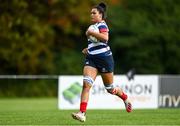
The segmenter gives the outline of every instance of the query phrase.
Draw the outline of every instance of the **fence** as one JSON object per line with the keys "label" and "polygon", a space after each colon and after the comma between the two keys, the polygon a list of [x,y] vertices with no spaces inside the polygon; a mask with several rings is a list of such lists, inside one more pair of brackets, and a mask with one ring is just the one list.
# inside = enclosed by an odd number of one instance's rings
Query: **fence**
{"label": "fence", "polygon": [[[58,84],[59,77],[65,78],[64,77],[66,76],[52,75],[0,75],[0,97],[54,97],[61,96],[62,96],[61,99],[64,97],[62,93],[60,87],[58,90]],[[154,89],[150,86],[155,86],[155,84],[147,85],[149,81],[145,78],[139,81],[138,83],[134,84],[135,80],[133,81],[128,82],[129,83],[126,87],[125,84],[127,81],[123,82],[120,78],[118,81],[124,89],[128,89],[129,92],[133,93],[133,92],[140,96],[144,96],[145,94],[142,95],[143,91],[147,91],[143,93],[150,93],[155,90],[157,89],[158,96],[157,97],[158,101],[157,103],[160,108],[168,107],[169,108],[180,108],[180,76],[178,75],[156,75],[158,78],[158,84],[156,88]],[[102,94],[100,93],[104,92],[104,87],[103,87],[96,85],[92,91],[93,94],[98,93]],[[75,81],[76,82],[82,83],[82,78],[81,76],[79,80],[77,77],[73,76],[69,76],[68,80],[73,80],[72,85]],[[60,85],[68,85],[68,82],[62,81],[59,84]],[[68,89],[70,87],[65,87],[64,90]],[[76,87],[80,92],[79,87]],[[65,101],[70,102],[68,101],[67,100],[67,96]],[[134,94],[132,94],[133,98]],[[71,78],[75,77],[74,79]],[[134,77],[137,78],[137,76]],[[148,76],[150,75],[145,75]]]}
{"label": "fence", "polygon": [[58,75],[0,75],[0,97],[8,97],[12,98],[13,97],[57,97],[58,78]]}

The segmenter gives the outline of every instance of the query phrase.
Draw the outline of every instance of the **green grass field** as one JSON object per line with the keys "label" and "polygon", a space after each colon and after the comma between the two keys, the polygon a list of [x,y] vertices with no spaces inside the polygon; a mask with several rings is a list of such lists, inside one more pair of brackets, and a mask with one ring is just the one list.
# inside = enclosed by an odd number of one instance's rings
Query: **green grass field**
{"label": "green grass field", "polygon": [[71,118],[71,113],[78,110],[58,110],[57,107],[57,99],[53,98],[43,98],[39,99],[35,98],[13,99],[2,99],[1,97],[0,102],[0,125],[180,125],[180,109],[165,109],[139,110],[135,110],[131,113],[126,113],[125,110],[88,110],[87,113],[87,121],[84,123],[79,122]]}

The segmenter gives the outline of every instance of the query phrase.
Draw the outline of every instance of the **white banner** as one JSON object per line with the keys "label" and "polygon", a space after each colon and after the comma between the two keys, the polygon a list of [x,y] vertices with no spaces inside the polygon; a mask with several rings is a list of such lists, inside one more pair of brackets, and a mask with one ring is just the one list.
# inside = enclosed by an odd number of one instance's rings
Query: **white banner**
{"label": "white banner", "polygon": [[[158,76],[152,75],[148,75],[144,76],[140,75],[136,75],[132,81],[128,81],[128,80],[126,76],[115,75],[117,76],[114,76],[114,85],[118,86],[123,89],[124,92],[126,92],[129,98],[132,103],[133,108],[136,109],[157,108],[158,106]],[[83,76],[60,76],[59,78],[58,99],[58,105],[59,109],[79,109],[80,101],[80,97],[82,88]],[[96,79],[94,84],[90,92],[90,96],[88,104],[88,109],[125,109],[124,104],[122,100],[118,97],[110,94],[105,90],[102,80],[100,76],[99,75]]]}

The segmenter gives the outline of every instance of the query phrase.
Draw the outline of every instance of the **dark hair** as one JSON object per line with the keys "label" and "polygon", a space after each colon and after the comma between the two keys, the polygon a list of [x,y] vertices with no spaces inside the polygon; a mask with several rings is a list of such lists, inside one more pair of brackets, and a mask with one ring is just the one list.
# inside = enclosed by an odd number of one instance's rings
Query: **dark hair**
{"label": "dark hair", "polygon": [[104,3],[100,3],[93,8],[96,8],[99,12],[100,13],[102,14],[102,19],[106,19],[107,15],[106,17],[106,4]]}

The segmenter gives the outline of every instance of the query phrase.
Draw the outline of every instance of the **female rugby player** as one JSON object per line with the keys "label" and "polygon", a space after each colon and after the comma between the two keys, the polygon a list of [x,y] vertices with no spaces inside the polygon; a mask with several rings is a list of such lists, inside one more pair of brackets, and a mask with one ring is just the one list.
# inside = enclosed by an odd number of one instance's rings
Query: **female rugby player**
{"label": "female rugby player", "polygon": [[[129,101],[127,96],[119,87],[115,87],[113,84],[113,77],[114,63],[112,53],[110,48],[108,45],[109,34],[109,30],[107,25],[105,21],[106,15],[106,5],[103,3],[101,3],[91,9],[91,20],[92,24],[96,26],[99,30],[99,32],[94,31],[90,28],[86,30],[86,35],[88,39],[88,47],[82,50],[84,51],[82,51],[86,56],[85,63],[83,71],[83,77],[84,75],[83,82],[83,87],[81,95],[80,111],[76,113],[72,113],[72,117],[77,120],[84,122],[86,119],[86,110],[89,97],[90,89],[92,86],[95,80],[98,73],[100,73],[101,76],[106,90],[107,90],[107,92],[113,95],[115,95],[119,97],[124,101],[127,113],[132,111],[132,107],[130,102]],[[91,36],[95,37],[98,41],[94,41],[90,39],[90,35]]]}

